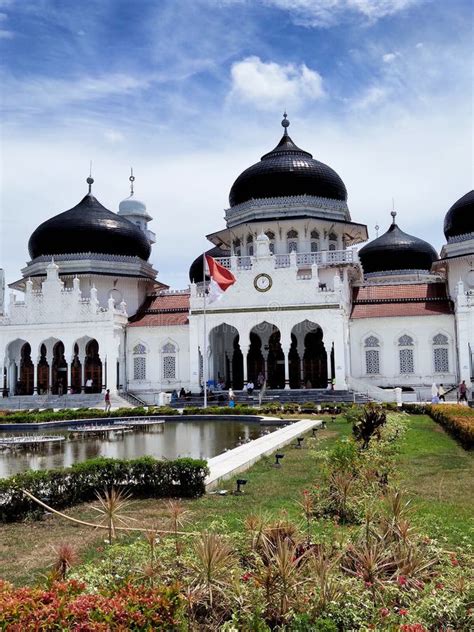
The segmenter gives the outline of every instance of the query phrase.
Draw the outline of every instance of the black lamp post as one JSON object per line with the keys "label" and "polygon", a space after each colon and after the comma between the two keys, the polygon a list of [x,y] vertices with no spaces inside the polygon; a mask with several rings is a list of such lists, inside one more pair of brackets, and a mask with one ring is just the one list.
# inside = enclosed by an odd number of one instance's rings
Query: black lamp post
{"label": "black lamp post", "polygon": [[235,492],[233,493],[238,494],[242,494],[243,492],[243,490],[241,488],[246,485],[247,481],[246,479],[237,479],[236,481],[236,485],[237,487]]}
{"label": "black lamp post", "polygon": [[304,440],[304,437],[298,437],[297,440],[297,445],[294,447],[301,449],[303,447],[302,444]]}
{"label": "black lamp post", "polygon": [[284,458],[284,454],[278,453],[276,454],[275,455],[275,460],[274,467],[281,467],[281,465],[280,461]]}

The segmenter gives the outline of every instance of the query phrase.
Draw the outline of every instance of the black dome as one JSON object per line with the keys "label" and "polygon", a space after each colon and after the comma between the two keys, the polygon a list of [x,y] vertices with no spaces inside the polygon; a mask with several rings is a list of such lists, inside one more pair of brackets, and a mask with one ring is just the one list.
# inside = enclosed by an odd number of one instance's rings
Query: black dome
{"label": "black dome", "polygon": [[445,217],[444,224],[444,233],[447,240],[451,237],[474,233],[474,190],[471,190],[454,203],[448,211]]}
{"label": "black dome", "polygon": [[286,128],[289,124],[285,117],[284,123],[285,132],[276,148],[262,157],[260,162],[253,165],[244,171],[235,181],[230,191],[229,200],[231,207],[252,199],[306,195],[347,201],[347,190],[342,180],[334,170],[325,164],[314,159],[311,154],[297,147],[287,133]]}
{"label": "black dome", "polygon": [[30,255],[32,259],[42,255],[49,255],[83,253],[89,252],[103,254],[134,256],[147,260],[150,255],[151,249],[149,242],[144,233],[130,221],[108,210],[89,192],[76,206],[42,223],[31,235],[28,246]]}
{"label": "black dome", "polygon": [[[189,269],[189,278],[190,282],[201,283],[203,280],[203,253],[194,260]],[[218,247],[215,247],[205,252],[205,254],[215,258],[226,257],[230,257],[230,250],[224,250]],[[206,274],[206,280],[209,280],[209,278]]]}
{"label": "black dome", "polygon": [[433,247],[425,241],[404,233],[394,222],[385,234],[374,240],[362,248],[358,253],[365,274],[379,272],[405,270],[424,270],[429,271],[433,262],[439,258]]}

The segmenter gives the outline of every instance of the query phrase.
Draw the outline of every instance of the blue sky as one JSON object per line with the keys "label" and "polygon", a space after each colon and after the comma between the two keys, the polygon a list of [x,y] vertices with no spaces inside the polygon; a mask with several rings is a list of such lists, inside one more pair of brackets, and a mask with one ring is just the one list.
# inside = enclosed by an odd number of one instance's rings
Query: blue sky
{"label": "blue sky", "polygon": [[2,261],[11,282],[27,259],[27,237],[41,221],[74,205],[84,194],[89,161],[93,160],[94,193],[112,211],[127,193],[129,165],[135,167],[137,195],[147,203],[158,238],[152,259],[160,271],[160,278],[176,287],[185,286],[188,265],[206,245],[204,234],[221,228],[229,189],[238,174],[276,144],[281,133],[281,113],[287,107],[294,141],[337,170],[347,185],[353,220],[367,223],[372,237],[374,224],[389,225],[392,196],[398,211],[401,228],[442,246],[442,219],[451,204],[472,187],[472,3],[460,0],[149,0],[0,0],[0,29],[2,97]]}

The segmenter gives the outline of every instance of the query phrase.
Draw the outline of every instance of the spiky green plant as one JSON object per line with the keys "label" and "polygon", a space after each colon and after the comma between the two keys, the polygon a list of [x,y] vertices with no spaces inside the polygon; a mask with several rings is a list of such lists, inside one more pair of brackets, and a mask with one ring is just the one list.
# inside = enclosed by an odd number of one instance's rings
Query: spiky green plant
{"label": "spiky green plant", "polygon": [[109,544],[111,544],[116,535],[116,527],[120,525],[125,527],[129,527],[129,522],[135,519],[122,513],[130,507],[130,494],[123,490],[112,487],[110,490],[105,489],[103,493],[96,492],[96,496],[99,502],[99,507],[93,507],[94,510],[98,512],[100,520],[99,524],[103,524],[107,525],[108,531],[108,536]]}

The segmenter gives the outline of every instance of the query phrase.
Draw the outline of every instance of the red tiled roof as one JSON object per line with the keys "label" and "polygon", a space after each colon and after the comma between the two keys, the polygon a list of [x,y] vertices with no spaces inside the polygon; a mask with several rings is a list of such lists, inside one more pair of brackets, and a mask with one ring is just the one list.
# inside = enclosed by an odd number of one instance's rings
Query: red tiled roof
{"label": "red tiled roof", "polygon": [[357,287],[353,289],[353,304],[351,318],[355,319],[363,318],[406,316],[418,316],[448,314],[453,312],[452,305],[446,293],[446,287],[444,283],[421,283],[409,285],[389,285]]}
{"label": "red tiled roof", "polygon": [[149,295],[136,315],[131,318],[129,322],[129,327],[151,327],[188,324],[189,306],[189,293],[177,294],[157,294]]}

